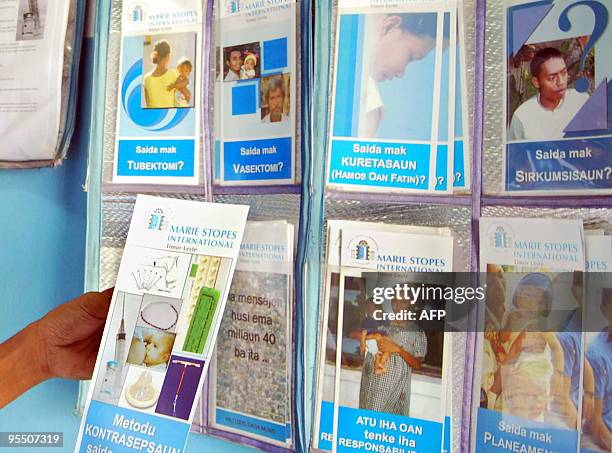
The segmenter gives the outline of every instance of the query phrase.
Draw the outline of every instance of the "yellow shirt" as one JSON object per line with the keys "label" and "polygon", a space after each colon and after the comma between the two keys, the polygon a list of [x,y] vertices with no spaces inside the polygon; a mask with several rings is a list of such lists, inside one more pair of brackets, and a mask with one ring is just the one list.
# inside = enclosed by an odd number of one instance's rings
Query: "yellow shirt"
{"label": "yellow shirt", "polygon": [[146,93],[147,104],[147,108],[174,108],[174,90],[168,90],[167,87],[175,82],[179,75],[178,71],[174,68],[169,68],[162,76],[153,76],[151,72],[144,77],[144,85]]}

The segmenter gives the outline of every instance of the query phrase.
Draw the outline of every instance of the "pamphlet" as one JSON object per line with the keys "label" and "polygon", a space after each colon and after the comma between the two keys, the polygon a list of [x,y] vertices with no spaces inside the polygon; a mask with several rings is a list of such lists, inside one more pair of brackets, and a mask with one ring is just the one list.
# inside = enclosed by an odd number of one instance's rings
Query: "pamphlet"
{"label": "pamphlet", "polygon": [[612,28],[609,23],[612,7],[609,1],[552,0],[538,1],[511,1],[505,0],[506,40],[504,77],[506,93],[505,101],[504,190],[510,194],[595,193],[612,193],[612,123],[609,113],[612,109],[612,65],[608,57],[612,49]]}
{"label": "pamphlet", "polygon": [[211,379],[209,405],[210,426],[287,447],[292,444],[291,407],[292,331],[291,327],[292,313],[293,248],[294,243],[293,226],[285,221],[248,222],[229,294],[225,315],[222,322],[217,347],[216,357],[211,366]]}
{"label": "pamphlet", "polygon": [[572,397],[570,381],[580,377],[580,359],[582,300],[582,273],[585,269],[584,233],[581,220],[505,218],[482,218],[480,225],[480,266],[482,272],[487,272],[487,301],[482,307],[483,333],[479,335],[477,352],[475,387],[480,403],[475,420],[474,450],[478,452],[527,451],[575,451],[578,447],[578,429],[576,416],[570,409],[575,402]]}
{"label": "pamphlet", "polygon": [[[372,294],[375,286],[391,286],[402,281],[407,272],[448,271],[452,269],[453,240],[449,229],[330,221],[328,233],[328,265],[326,275],[325,306],[319,363],[315,447],[324,450],[348,451],[354,448],[358,451],[402,445],[416,451],[441,451],[446,409],[443,381],[444,329],[434,333],[406,330],[396,322],[389,326],[388,335],[412,350],[411,354],[422,358],[424,374],[413,370],[393,355],[390,359],[388,373],[375,373],[369,355],[363,355],[364,345],[361,326],[370,323],[373,311],[392,313],[400,310],[389,301],[379,306],[373,303]],[[405,387],[389,387],[381,393],[387,379],[397,379],[396,371],[402,374]],[[375,349],[376,339],[364,342],[371,350]],[[426,346],[428,339],[433,348],[428,351]],[[410,348],[421,346],[418,351]],[[397,339],[393,336],[397,329]],[[334,438],[338,439],[334,448]]]}
{"label": "pamphlet", "polygon": [[0,134],[3,140],[3,145],[0,149],[0,161],[40,161],[56,159],[60,129],[65,42],[70,2],[66,0],[48,1],[8,0],[3,2],[0,11],[0,54],[2,58],[0,84],[2,95],[0,102]]}
{"label": "pamphlet", "polygon": [[220,4],[217,38],[218,37],[216,77],[216,110],[217,126],[215,166],[215,179],[222,185],[258,185],[291,184],[296,182],[296,151],[297,147],[296,130],[298,122],[298,92],[299,77],[297,59],[297,4],[295,0],[266,1],[252,0],[241,1],[223,0]]}
{"label": "pamphlet", "polygon": [[211,360],[240,247],[248,210],[245,206],[203,203],[138,195],[108,317],[104,331],[75,451],[81,452],[102,451],[125,452],[138,451],[183,451],[194,416],[208,366]]}
{"label": "pamphlet", "polygon": [[[334,65],[327,183],[329,187],[345,190],[434,192],[447,192],[452,190],[454,152],[449,152],[448,140],[453,141],[455,108],[448,105],[455,103],[455,54],[456,28],[456,2],[372,2],[365,0],[345,0],[339,2]],[[416,39],[405,39],[409,35]]]}
{"label": "pamphlet", "polygon": [[201,66],[202,42],[202,3],[195,0],[173,0],[162,2],[146,0],[124,4],[122,12],[122,36],[120,69],[119,74],[116,137],[113,183],[198,185],[200,172],[200,131],[202,74],[206,70]]}

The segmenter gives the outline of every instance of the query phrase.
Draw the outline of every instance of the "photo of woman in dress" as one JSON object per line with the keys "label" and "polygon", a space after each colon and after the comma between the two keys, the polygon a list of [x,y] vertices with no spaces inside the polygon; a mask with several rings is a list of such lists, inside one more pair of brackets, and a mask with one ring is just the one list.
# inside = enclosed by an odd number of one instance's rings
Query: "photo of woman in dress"
{"label": "photo of woman in dress", "polygon": [[[427,353],[427,337],[415,321],[391,321],[385,334],[378,332],[367,334],[364,339],[368,347],[365,346],[359,398],[359,408],[375,411],[410,416],[410,404],[412,372],[421,368],[422,361]],[[411,301],[394,299],[392,305],[394,313],[412,309]]]}

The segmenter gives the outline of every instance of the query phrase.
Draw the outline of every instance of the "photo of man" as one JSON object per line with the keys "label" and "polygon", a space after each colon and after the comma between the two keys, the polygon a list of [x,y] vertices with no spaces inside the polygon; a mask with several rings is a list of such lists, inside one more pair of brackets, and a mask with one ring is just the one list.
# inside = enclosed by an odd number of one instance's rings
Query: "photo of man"
{"label": "photo of man", "polygon": [[273,76],[262,79],[262,110],[262,123],[273,123],[289,121],[289,74],[285,74],[281,76]]}
{"label": "photo of man", "polygon": [[[575,78],[570,73],[569,66],[564,53],[555,47],[542,47],[534,53],[532,59],[523,62],[528,63],[529,81],[536,91],[534,95],[519,105],[512,115],[508,131],[508,141],[521,140],[552,140],[564,138],[564,130],[589,98],[588,92],[581,93],[571,87]],[[513,95],[510,84],[518,82],[509,78],[509,104]]]}
{"label": "photo of man", "polygon": [[229,82],[234,81],[238,81],[240,78],[240,70],[242,63],[242,52],[238,49],[232,49],[226,52],[226,61],[225,61],[227,69],[228,69],[225,76],[224,81]]}

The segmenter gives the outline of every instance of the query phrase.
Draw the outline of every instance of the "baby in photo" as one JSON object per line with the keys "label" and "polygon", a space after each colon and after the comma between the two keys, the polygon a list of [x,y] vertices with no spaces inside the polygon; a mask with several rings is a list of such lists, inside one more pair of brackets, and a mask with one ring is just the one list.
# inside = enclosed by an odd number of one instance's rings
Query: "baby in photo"
{"label": "baby in photo", "polygon": [[240,80],[246,80],[256,78],[256,73],[255,68],[257,64],[257,57],[254,53],[249,53],[245,56],[243,64],[240,71]]}
{"label": "baby in photo", "polygon": [[133,337],[128,355],[127,362],[133,365],[161,368],[165,369],[171,354],[175,339],[175,334],[153,329],[141,328],[137,327]]}
{"label": "baby in photo", "polygon": [[176,67],[179,74],[175,82],[171,84],[167,87],[168,91],[174,90],[174,107],[181,108],[190,107],[190,104],[192,95],[189,89],[190,80],[189,77],[193,70],[193,66],[190,60],[186,58],[182,58],[178,63]]}
{"label": "baby in photo", "polygon": [[361,323],[361,349],[362,353],[368,353],[373,355],[375,360],[375,374],[379,375],[384,374],[387,370],[387,365],[390,355],[389,353],[383,353],[378,350],[377,341],[368,337],[377,333],[386,336],[388,333],[389,320],[377,321],[374,316],[374,312],[380,308],[374,303],[371,297],[365,303],[364,311],[365,315]]}
{"label": "baby in photo", "polygon": [[546,331],[546,320],[552,307],[553,297],[552,282],[547,275],[540,273],[531,273],[522,278],[513,294],[512,307],[505,317],[500,338],[508,352],[500,357],[501,363],[501,374],[503,385],[503,412],[529,419],[542,421],[553,397],[562,397],[559,380],[563,370],[563,350],[554,333]]}

